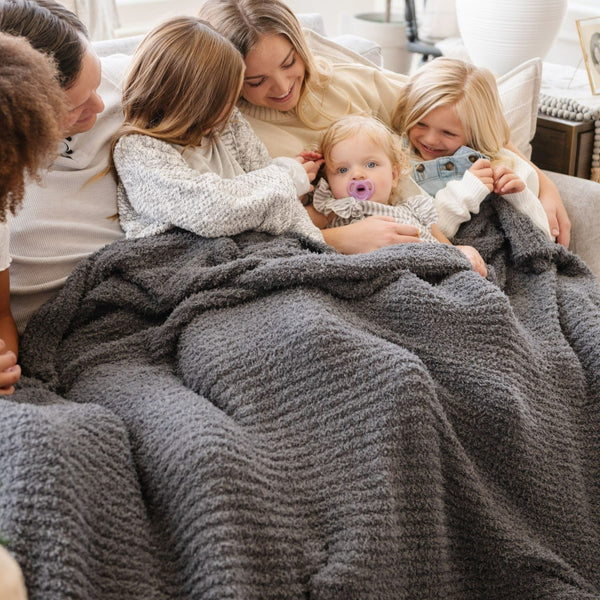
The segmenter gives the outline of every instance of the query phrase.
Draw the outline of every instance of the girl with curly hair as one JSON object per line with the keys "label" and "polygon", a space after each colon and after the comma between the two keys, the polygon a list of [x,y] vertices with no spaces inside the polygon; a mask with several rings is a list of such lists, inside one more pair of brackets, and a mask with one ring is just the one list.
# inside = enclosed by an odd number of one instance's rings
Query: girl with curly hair
{"label": "girl with curly hair", "polygon": [[48,166],[56,153],[67,111],[63,92],[59,85],[55,65],[51,59],[37,51],[23,38],[0,33],[0,129],[4,140],[0,147],[0,394],[11,394],[14,389],[13,384],[20,378],[20,368],[17,364],[18,337],[10,308],[9,283],[9,230],[7,219],[9,213],[15,214],[22,201],[27,177],[36,179],[38,171]]}

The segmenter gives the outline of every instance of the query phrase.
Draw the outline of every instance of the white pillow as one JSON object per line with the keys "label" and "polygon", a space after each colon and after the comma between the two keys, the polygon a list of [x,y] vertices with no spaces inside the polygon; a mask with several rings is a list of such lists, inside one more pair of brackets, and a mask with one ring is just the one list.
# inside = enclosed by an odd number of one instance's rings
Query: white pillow
{"label": "white pillow", "polygon": [[381,48],[378,44],[360,36],[349,34],[337,36],[336,38],[327,38],[312,30],[304,28],[303,31],[309,47],[312,52],[317,56],[322,57],[335,64],[340,62],[344,63],[353,62],[370,66],[374,66],[380,67],[382,63],[382,59]]}
{"label": "white pillow", "polygon": [[523,63],[497,79],[500,96],[504,109],[505,116],[511,131],[511,140],[518,150],[528,158],[532,155],[530,142],[534,136],[536,130],[539,96],[542,78],[542,59],[534,58]]}

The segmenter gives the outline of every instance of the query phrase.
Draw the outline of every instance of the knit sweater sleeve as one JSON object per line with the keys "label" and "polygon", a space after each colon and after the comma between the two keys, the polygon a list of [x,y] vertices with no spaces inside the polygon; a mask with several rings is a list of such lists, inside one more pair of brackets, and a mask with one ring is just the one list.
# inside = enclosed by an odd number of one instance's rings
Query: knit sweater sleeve
{"label": "knit sweater sleeve", "polygon": [[539,180],[536,172],[532,165],[514,153],[506,149],[502,149],[500,154],[507,162],[509,167],[522,179],[526,186],[524,190],[516,193],[504,194],[503,197],[518,211],[528,216],[539,229],[541,229],[548,240],[555,241],[551,233],[547,216],[539,199]]}
{"label": "knit sweater sleeve", "polygon": [[236,160],[246,173],[263,168],[271,164],[271,157],[265,145],[256,134],[246,119],[236,106],[231,117],[227,128],[224,132],[222,138],[224,142],[230,150]]}
{"label": "knit sweater sleeve", "polygon": [[119,179],[118,209],[122,227],[129,238],[153,235],[175,227],[182,228],[206,237],[229,236],[251,229],[276,234],[295,231],[322,242],[321,234],[314,226],[297,198],[294,184],[286,172],[277,165],[271,165],[227,180],[214,172],[200,172],[190,167],[177,149],[167,143],[149,136],[132,134],[121,138],[114,149],[114,160]]}
{"label": "knit sweater sleeve", "polygon": [[256,134],[247,120],[236,106],[222,138],[238,163],[246,173],[263,168],[273,163],[287,171],[295,184],[297,196],[301,196],[309,192],[310,184],[306,172],[300,163],[289,157],[277,157],[272,159],[265,145]]}
{"label": "knit sweater sleeve", "polygon": [[487,187],[474,175],[467,171],[461,180],[451,181],[434,196],[434,204],[438,214],[438,225],[443,233],[449,238],[453,237],[462,223],[470,220],[472,214],[477,214],[480,209],[480,204],[489,193]]}

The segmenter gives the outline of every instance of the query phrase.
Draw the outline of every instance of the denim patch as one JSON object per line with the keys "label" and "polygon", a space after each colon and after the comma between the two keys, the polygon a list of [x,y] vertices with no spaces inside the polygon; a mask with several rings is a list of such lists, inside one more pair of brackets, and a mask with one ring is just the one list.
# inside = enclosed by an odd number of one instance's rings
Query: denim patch
{"label": "denim patch", "polygon": [[488,158],[485,155],[466,146],[461,146],[452,156],[442,157],[426,161],[416,162],[413,161],[413,179],[420,187],[430,195],[434,196],[451,181],[456,180],[461,180],[467,170],[471,167],[474,162],[480,158]]}

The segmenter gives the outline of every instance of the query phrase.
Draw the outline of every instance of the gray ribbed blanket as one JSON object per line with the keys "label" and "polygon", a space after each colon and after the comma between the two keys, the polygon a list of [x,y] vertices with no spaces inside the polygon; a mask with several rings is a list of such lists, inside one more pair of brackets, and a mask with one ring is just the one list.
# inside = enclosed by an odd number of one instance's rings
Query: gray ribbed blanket
{"label": "gray ribbed blanket", "polygon": [[114,243],[81,264],[58,297],[43,307],[26,332],[21,359],[30,377],[13,397],[0,399],[0,530],[24,569],[31,600],[268,599],[600,599],[600,293],[596,280],[574,255],[548,242],[500,198],[492,198],[459,233],[462,242],[475,242],[491,268],[488,280],[474,273],[460,251],[440,244],[404,245],[358,256],[343,256],[294,238],[250,233],[231,238],[205,239],[178,231],[147,239]]}

